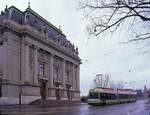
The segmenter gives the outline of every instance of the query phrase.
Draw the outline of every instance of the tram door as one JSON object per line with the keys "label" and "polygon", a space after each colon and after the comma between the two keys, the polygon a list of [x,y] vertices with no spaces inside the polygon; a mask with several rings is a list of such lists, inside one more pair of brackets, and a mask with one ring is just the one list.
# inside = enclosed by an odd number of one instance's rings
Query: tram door
{"label": "tram door", "polygon": [[47,100],[46,99],[46,83],[42,83],[40,87],[41,99]]}
{"label": "tram door", "polygon": [[103,104],[106,104],[106,100],[107,94],[105,93],[101,93],[100,96],[100,98]]}

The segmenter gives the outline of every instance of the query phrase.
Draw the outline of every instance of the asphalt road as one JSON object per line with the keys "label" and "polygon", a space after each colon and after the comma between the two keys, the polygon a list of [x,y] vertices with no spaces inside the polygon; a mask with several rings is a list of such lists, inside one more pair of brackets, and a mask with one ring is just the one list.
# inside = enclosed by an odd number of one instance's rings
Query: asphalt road
{"label": "asphalt road", "polygon": [[115,105],[97,106],[92,106],[85,104],[81,104],[72,106],[56,107],[48,107],[44,108],[36,107],[32,107],[16,108],[12,107],[0,108],[1,114],[2,115],[150,115],[150,104],[146,104],[144,100],[139,100],[139,101],[131,103],[119,104]]}

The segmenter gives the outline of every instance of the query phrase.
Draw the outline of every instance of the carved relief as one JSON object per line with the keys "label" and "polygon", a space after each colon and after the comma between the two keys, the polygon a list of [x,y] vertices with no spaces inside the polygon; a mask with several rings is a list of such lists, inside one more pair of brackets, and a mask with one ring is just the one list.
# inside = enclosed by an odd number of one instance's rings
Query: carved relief
{"label": "carved relief", "polygon": [[47,35],[48,31],[47,33],[47,28],[45,24],[43,24],[43,26],[41,28],[41,32],[47,36],[48,34]]}
{"label": "carved relief", "polygon": [[44,52],[40,51],[38,53],[38,60],[44,63],[47,63],[48,61],[48,54]]}

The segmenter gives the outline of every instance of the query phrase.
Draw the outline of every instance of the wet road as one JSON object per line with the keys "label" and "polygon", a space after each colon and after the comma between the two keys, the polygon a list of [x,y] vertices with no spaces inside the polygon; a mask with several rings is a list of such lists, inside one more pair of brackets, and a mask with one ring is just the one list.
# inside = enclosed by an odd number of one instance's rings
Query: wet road
{"label": "wet road", "polygon": [[4,115],[150,115],[150,104],[145,104],[145,102],[144,100],[140,100],[138,101],[133,103],[129,103],[114,105],[98,106],[96,107],[85,104],[76,105],[72,106],[56,107],[49,107],[45,108],[35,107],[15,108],[10,108],[12,107],[6,108],[0,108],[1,114]]}

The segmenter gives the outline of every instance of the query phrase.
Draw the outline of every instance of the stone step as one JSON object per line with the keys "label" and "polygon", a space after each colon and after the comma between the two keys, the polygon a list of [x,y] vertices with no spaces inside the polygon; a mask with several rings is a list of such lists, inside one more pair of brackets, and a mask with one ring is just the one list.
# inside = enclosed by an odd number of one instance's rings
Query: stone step
{"label": "stone step", "polygon": [[64,106],[71,105],[78,104],[82,103],[79,101],[75,101],[61,100],[43,100],[39,99],[35,101],[29,104],[32,105],[37,105],[50,106]]}

